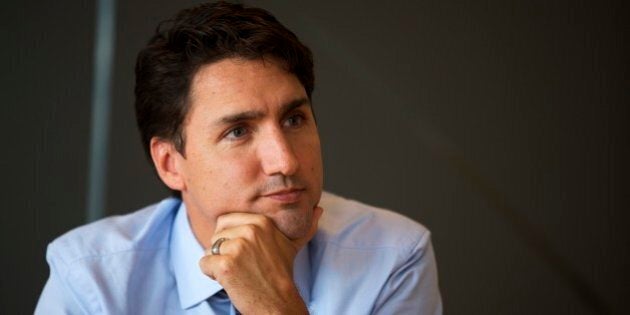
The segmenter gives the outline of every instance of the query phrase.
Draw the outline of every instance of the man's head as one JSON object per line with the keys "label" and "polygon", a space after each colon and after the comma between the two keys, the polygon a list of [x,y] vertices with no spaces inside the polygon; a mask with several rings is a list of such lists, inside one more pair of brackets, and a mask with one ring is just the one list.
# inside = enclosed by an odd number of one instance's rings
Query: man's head
{"label": "man's head", "polygon": [[313,207],[318,204],[322,188],[322,167],[319,138],[310,102],[314,82],[312,56],[308,48],[266,11],[232,4],[219,3],[201,5],[181,12],[172,20],[160,26],[156,34],[139,54],[136,67],[136,115],[144,146],[163,182],[174,191],[179,191],[188,208],[193,229],[201,229],[203,224],[213,226],[217,216],[231,212],[250,212],[264,214],[273,220],[281,231],[291,238],[301,237],[310,226]]}
{"label": "man's head", "polygon": [[194,76],[201,66],[229,58],[239,58],[251,60],[272,57],[281,62],[286,71],[295,75],[303,86],[310,100],[314,85],[314,79],[312,55],[309,49],[289,30],[282,25],[269,12],[256,8],[248,8],[241,5],[220,2],[200,5],[180,12],[173,19],[162,22],[154,35],[138,56],[135,70],[136,74],[136,116],[146,154],[150,158],[149,144],[152,137],[158,137],[171,140],[179,151],[185,155],[185,144],[183,130],[183,123],[190,106],[189,98],[190,85]]}

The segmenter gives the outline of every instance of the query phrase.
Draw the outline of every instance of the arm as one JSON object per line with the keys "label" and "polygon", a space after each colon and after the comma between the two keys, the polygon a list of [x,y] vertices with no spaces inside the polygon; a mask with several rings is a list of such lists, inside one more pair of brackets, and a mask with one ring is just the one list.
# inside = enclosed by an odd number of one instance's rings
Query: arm
{"label": "arm", "polygon": [[407,258],[390,276],[375,303],[373,314],[407,314],[442,315],[442,304],[438,284],[437,268],[434,254],[430,239],[430,233],[426,232],[422,236]]}

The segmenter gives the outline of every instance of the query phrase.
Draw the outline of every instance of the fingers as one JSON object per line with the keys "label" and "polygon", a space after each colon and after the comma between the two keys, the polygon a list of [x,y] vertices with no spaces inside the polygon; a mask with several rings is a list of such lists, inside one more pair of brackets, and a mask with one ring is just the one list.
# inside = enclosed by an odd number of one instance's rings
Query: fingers
{"label": "fingers", "polygon": [[[256,241],[257,237],[261,237],[266,233],[263,231],[271,231],[275,229],[275,225],[272,220],[260,214],[244,213],[230,213],[218,217],[215,231],[210,241],[212,245],[220,238],[236,239],[237,238],[244,238],[251,241]],[[206,254],[210,253],[209,248]]]}
{"label": "fingers", "polygon": [[[224,229],[212,237],[213,244],[222,238],[227,239],[220,243],[219,250],[219,255],[235,257],[255,253],[256,257],[249,257],[255,259],[262,255],[267,255],[272,251],[280,259],[285,259],[292,260],[297,250],[286,236],[277,230],[269,230],[274,233],[267,233],[260,226],[253,224],[246,224]],[[212,255],[212,248],[207,248],[204,255]]]}
{"label": "fingers", "polygon": [[[238,236],[253,240],[255,236],[257,227],[263,230],[268,230],[276,227],[274,222],[269,218],[260,214],[235,212],[222,215],[217,218],[217,222],[214,234],[211,240],[211,244],[221,237],[234,238]],[[323,208],[316,206],[313,210],[311,225],[308,232],[302,238],[291,240],[292,244],[298,249],[305,245],[316,234],[319,220],[323,212]]]}
{"label": "fingers", "polygon": [[[263,235],[262,231],[270,231],[276,229],[275,223],[269,218],[261,214],[247,213],[237,213],[236,212],[222,215],[218,217],[214,235],[211,240],[211,245],[219,239],[223,237],[229,239],[244,238],[251,241],[255,241],[257,236]],[[311,225],[307,233],[301,238],[290,240],[290,243],[298,250],[311,240],[317,232],[319,220],[323,212],[323,208],[317,206],[313,208]],[[211,254],[209,248],[205,254]]]}
{"label": "fingers", "polygon": [[200,259],[199,264],[201,271],[212,279],[221,282],[218,280],[224,279],[225,276],[229,276],[229,274],[233,272],[234,266],[234,261],[227,256],[219,255],[206,255]]}
{"label": "fingers", "polygon": [[206,250],[205,255],[200,259],[199,264],[202,272],[214,280],[218,281],[222,284],[225,284],[221,282],[226,279],[230,279],[233,274],[238,271],[237,265],[239,260],[239,256],[245,254],[246,260],[251,260],[251,255],[246,254],[249,243],[243,238],[231,238],[222,242],[219,249],[220,254],[216,255],[212,254],[210,249]]}
{"label": "fingers", "polygon": [[272,220],[263,215],[259,214],[251,213],[235,212],[233,213],[229,213],[219,216],[217,219],[216,225],[214,233],[215,235],[220,233],[225,230],[243,225],[253,225],[258,226],[264,229],[272,227],[276,227]]}
{"label": "fingers", "polygon": [[[225,229],[220,232],[212,236],[211,242],[213,245],[221,238],[226,238],[226,240],[221,243],[219,249],[220,253],[223,255],[233,252],[226,249],[226,246],[229,247],[237,241],[240,243],[246,239],[254,242],[260,229],[258,226],[251,224],[245,224],[247,225],[242,225]],[[208,248],[204,251],[206,255],[211,255],[212,248]]]}
{"label": "fingers", "polygon": [[[314,237],[318,228],[318,223],[323,212],[322,208],[318,206],[313,209],[311,225],[305,236],[298,239],[290,240],[276,228],[272,220],[260,214],[242,213],[232,213],[221,216],[217,221],[217,227],[211,241],[211,245],[221,238],[227,238],[219,246],[219,255],[212,255],[211,248],[206,249],[205,256],[199,261],[202,272],[223,285],[223,281],[233,281],[232,273],[238,278],[236,274],[244,272],[242,268],[252,262],[276,261],[265,269],[282,268],[274,273],[291,275],[290,266],[297,252]],[[288,269],[281,266],[289,266]],[[237,263],[240,267],[236,268]]]}

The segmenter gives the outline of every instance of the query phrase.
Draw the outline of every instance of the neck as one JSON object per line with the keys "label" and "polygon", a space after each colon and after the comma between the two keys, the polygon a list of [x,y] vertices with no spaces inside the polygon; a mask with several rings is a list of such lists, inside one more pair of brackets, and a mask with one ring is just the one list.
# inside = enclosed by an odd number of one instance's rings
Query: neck
{"label": "neck", "polygon": [[195,207],[193,203],[187,202],[185,198],[183,200],[186,206],[187,214],[188,221],[191,227],[192,232],[199,243],[205,249],[211,248],[211,239],[214,233],[216,219],[213,220],[205,215]]}

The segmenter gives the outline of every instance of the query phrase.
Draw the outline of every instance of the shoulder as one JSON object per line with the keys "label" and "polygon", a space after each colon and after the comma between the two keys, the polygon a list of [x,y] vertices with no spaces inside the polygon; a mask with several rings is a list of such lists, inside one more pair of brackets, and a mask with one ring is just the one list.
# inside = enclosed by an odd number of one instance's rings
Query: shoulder
{"label": "shoulder", "polygon": [[319,224],[317,234],[309,245],[310,265],[313,269],[313,286],[310,293],[313,299],[327,302],[313,302],[310,307],[323,314],[365,314],[372,313],[387,314],[408,313],[426,309],[421,306],[427,295],[422,289],[431,287],[432,292],[437,292],[437,278],[429,231],[421,224],[394,212],[340,197],[329,193],[324,193],[319,204],[325,209]]}
{"label": "shoulder", "polygon": [[108,217],[76,228],[55,239],[48,247],[48,253],[49,259],[59,260],[65,265],[69,265],[77,261],[116,254],[136,250],[148,250],[157,249],[168,246],[168,234],[170,230],[175,213],[181,201],[174,198],[168,198],[160,202],[143,208],[128,214]]}
{"label": "shoulder", "polygon": [[322,196],[320,204],[324,209],[324,214],[321,219],[317,237],[320,242],[333,244],[339,247],[372,249],[397,248],[404,252],[411,252],[422,241],[428,239],[430,233],[426,227],[419,223],[398,213],[388,210],[372,206],[325,192]]}
{"label": "shoulder", "polygon": [[[46,256],[50,269],[50,275],[38,304],[38,313],[53,313],[60,308],[57,313],[69,313],[69,306],[78,313],[94,314],[98,313],[115,314],[133,314],[138,312],[131,311],[136,304],[128,303],[130,298],[141,300],[158,291],[173,287],[173,281],[168,271],[168,246],[174,218],[181,201],[169,198],[126,215],[112,216],[74,229],[55,239],[48,247]],[[151,282],[143,281],[151,276]]]}

